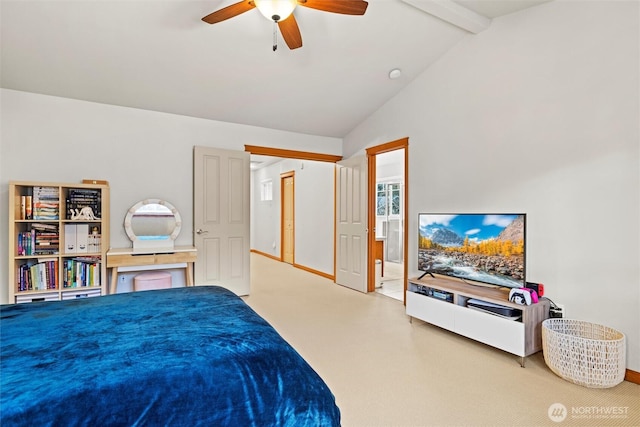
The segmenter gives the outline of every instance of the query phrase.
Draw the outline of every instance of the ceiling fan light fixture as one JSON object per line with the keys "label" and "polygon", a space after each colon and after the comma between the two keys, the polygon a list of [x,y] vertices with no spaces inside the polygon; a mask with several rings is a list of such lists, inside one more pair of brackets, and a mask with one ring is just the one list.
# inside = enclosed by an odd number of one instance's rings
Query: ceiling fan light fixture
{"label": "ceiling fan light fixture", "polygon": [[262,14],[264,16],[268,19],[275,22],[283,21],[291,15],[297,5],[297,0],[254,0],[255,5]]}

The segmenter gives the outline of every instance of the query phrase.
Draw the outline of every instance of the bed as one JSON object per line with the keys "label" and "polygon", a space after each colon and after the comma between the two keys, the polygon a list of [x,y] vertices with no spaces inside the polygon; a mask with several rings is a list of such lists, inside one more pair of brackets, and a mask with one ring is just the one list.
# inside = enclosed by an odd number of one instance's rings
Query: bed
{"label": "bed", "polygon": [[88,425],[159,426],[340,426],[340,412],[327,385],[302,357],[261,317],[232,292],[217,286],[193,287],[126,293],[93,298],[1,306],[0,405],[0,425],[54,425],[65,426]]}

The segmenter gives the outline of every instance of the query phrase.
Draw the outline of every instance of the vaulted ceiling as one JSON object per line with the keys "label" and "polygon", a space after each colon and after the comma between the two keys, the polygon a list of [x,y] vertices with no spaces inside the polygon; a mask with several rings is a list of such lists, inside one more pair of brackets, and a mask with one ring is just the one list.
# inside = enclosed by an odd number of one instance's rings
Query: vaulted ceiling
{"label": "vaulted ceiling", "polygon": [[[302,34],[303,47],[289,50],[280,37],[279,49],[272,51],[274,26],[255,9],[213,26],[202,22],[201,17],[240,0],[191,1],[187,0],[91,0],[1,0],[1,87],[56,96],[330,137],[342,137],[397,93],[463,38],[490,26],[492,18],[533,6],[549,0],[371,0],[364,16],[347,16],[300,7],[293,11]],[[389,72],[397,67],[402,73],[398,79],[389,79]]]}

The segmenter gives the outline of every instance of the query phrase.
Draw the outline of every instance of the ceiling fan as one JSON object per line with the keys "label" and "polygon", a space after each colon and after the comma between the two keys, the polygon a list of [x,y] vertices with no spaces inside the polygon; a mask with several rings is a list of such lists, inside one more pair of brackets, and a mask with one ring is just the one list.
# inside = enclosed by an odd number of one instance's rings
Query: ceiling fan
{"label": "ceiling fan", "polygon": [[[205,23],[214,24],[239,15],[256,7],[268,19],[273,21],[279,29],[286,43],[291,50],[302,46],[301,34],[293,12],[298,5],[318,10],[342,14],[355,15],[364,15],[369,2],[362,0],[244,0],[214,12],[202,18]],[[274,41],[273,50],[277,50],[277,33],[274,26]]]}

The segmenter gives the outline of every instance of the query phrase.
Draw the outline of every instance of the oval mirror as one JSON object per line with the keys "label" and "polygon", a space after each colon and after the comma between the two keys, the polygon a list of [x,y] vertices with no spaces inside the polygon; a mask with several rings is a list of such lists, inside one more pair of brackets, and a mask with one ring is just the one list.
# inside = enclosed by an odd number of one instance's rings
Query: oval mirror
{"label": "oval mirror", "polygon": [[168,202],[160,199],[147,199],[139,202],[132,206],[128,211],[125,217],[124,225],[126,233],[132,242],[134,248],[173,248],[174,242],[180,231],[181,227],[181,220],[180,215],[176,208]]}

